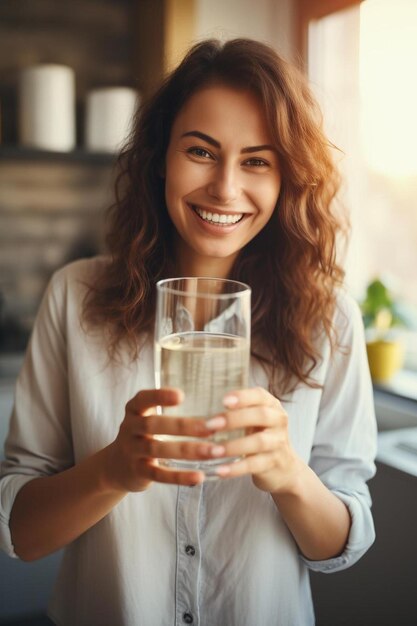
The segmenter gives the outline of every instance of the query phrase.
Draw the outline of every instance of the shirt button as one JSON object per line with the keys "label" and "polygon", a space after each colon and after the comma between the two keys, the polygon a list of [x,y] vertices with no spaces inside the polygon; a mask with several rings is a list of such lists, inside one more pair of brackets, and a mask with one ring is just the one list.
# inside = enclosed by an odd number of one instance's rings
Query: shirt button
{"label": "shirt button", "polygon": [[192,614],[188,612],[184,612],[182,618],[184,623],[188,624],[192,624],[193,622],[193,618]]}
{"label": "shirt button", "polygon": [[194,556],[195,554],[195,548],[191,545],[187,545],[185,549],[186,554],[190,556]]}

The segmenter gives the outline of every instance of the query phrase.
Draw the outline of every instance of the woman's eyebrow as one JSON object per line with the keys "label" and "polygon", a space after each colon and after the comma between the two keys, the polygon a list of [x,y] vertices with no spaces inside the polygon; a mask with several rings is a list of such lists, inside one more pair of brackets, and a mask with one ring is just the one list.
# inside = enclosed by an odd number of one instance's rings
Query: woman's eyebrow
{"label": "woman's eyebrow", "polygon": [[251,153],[261,151],[268,150],[276,152],[277,151],[275,147],[271,145],[267,144],[262,144],[264,145],[254,146],[242,148],[241,153]]}
{"label": "woman's eyebrow", "polygon": [[193,136],[199,138],[208,143],[219,149],[221,148],[221,144],[218,141],[206,134],[196,130],[192,131],[189,131],[180,136],[182,137]]}
{"label": "woman's eyebrow", "polygon": [[[199,138],[220,150],[222,144],[215,139],[208,135],[197,130],[193,130],[185,133],[180,136],[183,137],[193,136]],[[267,144],[262,145],[256,146],[245,147],[241,149],[241,153],[252,153],[265,150],[277,151],[274,146]]]}

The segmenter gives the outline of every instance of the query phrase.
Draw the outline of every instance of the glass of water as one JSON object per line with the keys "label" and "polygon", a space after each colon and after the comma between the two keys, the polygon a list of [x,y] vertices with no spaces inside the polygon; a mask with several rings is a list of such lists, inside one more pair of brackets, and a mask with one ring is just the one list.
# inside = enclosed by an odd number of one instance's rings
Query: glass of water
{"label": "glass of water", "polygon": [[[214,278],[193,277],[168,279],[157,282],[157,296],[155,338],[155,377],[156,387],[175,387],[183,390],[185,397],[181,404],[173,407],[159,407],[160,413],[167,415],[207,419],[224,412],[223,398],[227,392],[248,386],[250,350],[251,307],[250,303],[251,291],[247,285],[236,281]],[[160,459],[160,464],[171,467],[204,471],[207,477],[216,478],[215,467],[237,459],[221,459],[194,461],[175,459]],[[244,436],[244,431],[236,430],[213,434],[208,440],[218,443]],[[185,440],[203,441],[199,438],[159,435],[158,440]]]}

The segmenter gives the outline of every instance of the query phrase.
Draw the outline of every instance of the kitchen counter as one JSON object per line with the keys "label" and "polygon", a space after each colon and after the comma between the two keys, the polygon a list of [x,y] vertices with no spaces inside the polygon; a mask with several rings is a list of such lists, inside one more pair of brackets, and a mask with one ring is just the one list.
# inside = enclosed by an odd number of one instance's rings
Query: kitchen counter
{"label": "kitchen counter", "polygon": [[409,370],[402,370],[388,383],[383,385],[379,384],[374,384],[374,399],[379,431],[383,431],[402,428],[417,427],[417,372]]}
{"label": "kitchen counter", "polygon": [[377,461],[413,476],[417,477],[417,427],[411,428],[403,428],[379,433],[378,438],[378,450]]}
{"label": "kitchen counter", "polygon": [[413,400],[417,402],[417,371],[413,371],[409,369],[401,369],[389,382],[382,384],[375,384],[374,386],[376,390],[389,394],[407,399]]}

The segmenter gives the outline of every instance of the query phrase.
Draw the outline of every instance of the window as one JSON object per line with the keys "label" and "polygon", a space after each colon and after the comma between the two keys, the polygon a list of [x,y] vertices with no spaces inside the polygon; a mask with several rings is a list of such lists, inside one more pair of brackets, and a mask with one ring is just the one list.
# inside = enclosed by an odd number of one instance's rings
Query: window
{"label": "window", "polygon": [[417,63],[417,3],[412,0],[367,0],[363,2],[348,2],[327,0],[306,2],[300,0],[299,44],[304,56],[310,80],[323,110],[325,127],[329,137],[341,150],[340,165],[345,181],[341,196],[350,210],[352,229],[349,251],[345,260],[348,287],[357,300],[362,298],[368,282],[376,276],[381,277],[392,291],[403,300],[404,309],[410,324],[407,340],[406,366],[417,370],[417,88],[417,82],[414,77]]}

